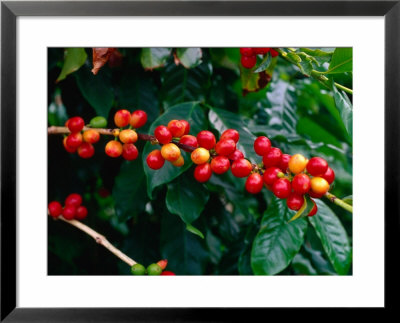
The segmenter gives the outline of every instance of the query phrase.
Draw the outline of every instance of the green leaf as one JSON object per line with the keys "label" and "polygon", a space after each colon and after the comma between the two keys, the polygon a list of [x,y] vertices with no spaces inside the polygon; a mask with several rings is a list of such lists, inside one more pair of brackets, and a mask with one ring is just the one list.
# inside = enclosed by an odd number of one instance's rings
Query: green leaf
{"label": "green leaf", "polygon": [[300,253],[298,253],[294,258],[291,265],[295,271],[299,274],[304,275],[318,275],[318,273],[311,263],[311,261]]}
{"label": "green leaf", "polygon": [[261,90],[266,87],[269,83],[271,79],[271,73],[266,70],[261,72],[255,73],[254,72],[256,68],[249,69],[245,68],[240,64],[240,75],[242,87],[242,92],[244,96],[250,92],[257,92]]}
{"label": "green leaf", "polygon": [[110,110],[112,106],[114,99],[114,94],[112,85],[110,77],[105,73],[101,73],[97,75],[93,75],[90,70],[86,65],[73,75],[75,75],[77,80],[77,84],[81,92],[84,97],[88,102],[95,110],[97,115],[107,118]]}
{"label": "green leaf", "polygon": [[270,53],[268,52],[265,56],[263,60],[254,71],[254,73],[258,73],[267,70],[270,65],[272,61],[272,57]]}
{"label": "green leaf", "polygon": [[196,67],[195,68],[187,69],[180,65],[178,66],[173,63],[166,65],[162,72],[162,78],[161,95],[163,99],[164,108],[166,109],[176,104],[191,101],[205,101],[205,94],[210,86],[211,85],[210,80],[212,72],[212,68],[211,64],[203,63]]}
{"label": "green leaf", "polygon": [[240,59],[241,55],[240,54],[239,48],[209,48],[209,51],[211,58],[213,66],[222,67],[232,70],[238,73],[239,73],[239,69]]}
{"label": "green leaf", "polygon": [[179,275],[199,275],[204,274],[205,265],[209,257],[204,245],[204,241],[186,229],[186,225],[176,216],[165,212],[162,217],[161,224],[160,244],[162,259],[168,259],[168,269]]}
{"label": "green leaf", "polygon": [[142,65],[145,70],[151,70],[164,66],[171,54],[171,48],[143,48],[141,54],[140,60]]}
{"label": "green leaf", "polygon": [[[185,163],[182,167],[176,167],[166,161],[163,167],[158,170],[153,170],[148,167],[146,161],[147,156],[151,151],[162,148],[158,145],[153,145],[149,142],[147,142],[144,148],[142,155],[145,175],[147,180],[147,193],[150,198],[153,199],[153,190],[157,187],[170,182],[188,169],[192,164],[190,154],[182,151]],[[195,102],[189,102],[174,106],[169,109],[152,123],[150,127],[149,133],[153,134],[155,128],[159,125],[167,125],[170,120],[177,119],[185,119],[191,124],[191,133],[196,134],[206,128],[206,119],[199,103]]]}
{"label": "green leaf", "polygon": [[352,48],[336,48],[332,56],[328,71],[324,73],[327,74],[332,74],[348,72],[352,72],[353,67],[352,63],[353,61],[353,55]]}
{"label": "green leaf", "polygon": [[192,233],[198,236],[203,239],[204,239],[204,235],[203,234],[200,230],[196,228],[192,225],[188,223],[186,225],[186,230],[187,230]]}
{"label": "green leaf", "polygon": [[316,202],[318,209],[317,214],[309,218],[309,221],[312,225],[321,241],[323,247],[331,263],[338,274],[343,275],[347,274],[351,265],[352,257],[352,252],[349,240],[346,232],[340,221],[330,208],[322,201],[316,198]]}
{"label": "green leaf", "polygon": [[115,210],[119,221],[125,221],[145,210],[146,200],[146,192],[144,188],[146,184],[144,175],[142,162],[139,158],[133,161],[125,161],[122,165],[118,174],[115,178],[112,194],[115,201]]}
{"label": "green leaf", "polygon": [[335,103],[338,110],[348,133],[351,139],[352,137],[353,119],[352,115],[352,111],[353,109],[352,104],[347,95],[343,91],[339,91],[336,87],[337,86],[333,85],[333,91]]}
{"label": "green leaf", "polygon": [[186,224],[190,224],[198,218],[203,210],[209,198],[209,193],[202,184],[194,180],[192,175],[184,174],[179,177],[173,182],[168,185],[168,189],[166,197],[166,204],[170,213],[178,215]]}
{"label": "green leaf", "polygon": [[186,68],[193,68],[201,64],[202,60],[202,52],[201,48],[196,48],[192,47],[194,48],[177,48],[176,51],[176,55],[182,65]]}
{"label": "green leaf", "polygon": [[278,199],[274,198],[272,203],[268,207],[263,217],[260,230],[254,240],[252,249],[251,260],[251,264],[254,274],[259,275],[273,275],[279,273],[287,267],[299,251],[303,243],[305,234],[307,227],[307,222],[304,218],[291,223],[287,223],[292,214],[287,207],[285,200]]}
{"label": "green leaf", "polygon": [[328,48],[324,50],[320,49],[300,48],[299,47],[299,51],[311,56],[320,64],[330,61],[334,50],[333,48],[331,49]]}
{"label": "green leaf", "polygon": [[307,136],[314,142],[323,142],[326,144],[331,144],[337,147],[341,147],[342,145],[340,141],[336,138],[334,134],[330,133],[326,128],[323,123],[318,123],[308,117],[303,117],[298,120],[297,129],[298,134]]}
{"label": "green leaf", "polygon": [[86,52],[84,48],[66,48],[64,54],[64,61],[62,69],[56,81],[57,82],[58,82],[65,79],[67,75],[68,75],[78,70],[85,62],[87,58],[87,56]]}
{"label": "green leaf", "polygon": [[210,109],[208,116],[211,125],[215,129],[221,134],[228,129],[235,129],[239,132],[240,138],[237,144],[237,149],[241,150],[246,157],[253,161],[254,161],[254,152],[253,145],[256,138],[251,132],[248,128],[248,125],[251,121],[247,118],[229,111],[216,108],[208,106]]}
{"label": "green leaf", "polygon": [[348,204],[353,205],[353,199],[352,195],[348,196],[347,196],[343,198],[342,197],[342,201]]}
{"label": "green leaf", "polygon": [[301,217],[307,216],[310,212],[312,209],[314,205],[308,195],[304,195],[304,202],[302,206],[290,220],[288,221],[289,223]]}

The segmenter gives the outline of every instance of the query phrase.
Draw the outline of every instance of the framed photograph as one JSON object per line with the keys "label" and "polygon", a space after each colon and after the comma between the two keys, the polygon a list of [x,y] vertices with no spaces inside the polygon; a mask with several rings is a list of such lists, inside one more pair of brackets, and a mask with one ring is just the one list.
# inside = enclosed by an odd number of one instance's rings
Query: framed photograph
{"label": "framed photograph", "polygon": [[324,308],[394,309],[391,290],[398,284],[393,263],[399,243],[398,192],[399,29],[400,1],[135,1],[45,2],[3,1],[1,7],[1,296],[1,321],[101,322],[150,321],[234,321],[237,308],[246,313],[276,309]]}

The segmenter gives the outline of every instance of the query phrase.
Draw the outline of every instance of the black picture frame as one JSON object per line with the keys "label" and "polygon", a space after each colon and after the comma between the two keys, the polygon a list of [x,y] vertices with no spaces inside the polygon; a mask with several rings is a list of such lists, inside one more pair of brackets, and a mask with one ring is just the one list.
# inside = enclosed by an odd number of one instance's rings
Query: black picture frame
{"label": "black picture frame", "polygon": [[[5,1],[1,3],[1,287],[1,322],[79,322],[182,321],[236,321],[239,317],[236,311],[263,311],[263,309],[251,309],[209,308],[205,309],[183,308],[108,308],[16,308],[16,168],[16,76],[16,19],[20,16],[384,16],[385,22],[385,184],[385,309],[376,309],[381,316],[381,310],[396,310],[397,288],[399,281],[396,263],[400,243],[399,196],[399,166],[400,138],[399,134],[400,86],[400,0],[395,1],[98,1],[94,7],[93,2],[77,1],[70,2],[48,1],[37,2]],[[272,309],[281,312],[285,311],[286,317],[293,312],[286,309]]]}

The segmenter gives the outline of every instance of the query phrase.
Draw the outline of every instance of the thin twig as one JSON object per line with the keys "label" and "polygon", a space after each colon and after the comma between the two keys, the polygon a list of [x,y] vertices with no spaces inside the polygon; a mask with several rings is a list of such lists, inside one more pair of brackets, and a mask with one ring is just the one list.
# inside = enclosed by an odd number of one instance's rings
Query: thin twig
{"label": "thin twig", "polygon": [[112,253],[130,266],[132,266],[137,263],[121,251],[118,249],[107,240],[106,237],[100,234],[88,226],[77,220],[68,220],[61,216],[57,218],[60,219],[74,226],[87,234],[93,238],[97,243],[102,245]]}

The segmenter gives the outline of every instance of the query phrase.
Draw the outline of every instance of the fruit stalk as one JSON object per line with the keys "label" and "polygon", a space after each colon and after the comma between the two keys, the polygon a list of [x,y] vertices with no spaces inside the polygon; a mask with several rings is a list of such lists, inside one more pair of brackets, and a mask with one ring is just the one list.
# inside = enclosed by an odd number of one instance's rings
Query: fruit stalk
{"label": "fruit stalk", "polygon": [[328,192],[326,194],[325,192],[325,197],[329,199],[331,202],[335,204],[352,213],[353,213],[353,206],[336,197],[336,196]]}
{"label": "fruit stalk", "polygon": [[130,266],[130,267],[137,263],[121,251],[118,249],[107,240],[106,237],[100,234],[88,226],[79,221],[74,219],[72,220],[68,220],[61,216],[57,218],[60,219],[74,226],[87,234],[93,238],[97,243],[102,245],[112,253]]}

